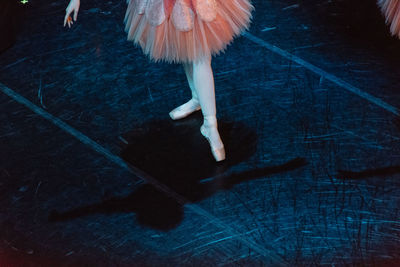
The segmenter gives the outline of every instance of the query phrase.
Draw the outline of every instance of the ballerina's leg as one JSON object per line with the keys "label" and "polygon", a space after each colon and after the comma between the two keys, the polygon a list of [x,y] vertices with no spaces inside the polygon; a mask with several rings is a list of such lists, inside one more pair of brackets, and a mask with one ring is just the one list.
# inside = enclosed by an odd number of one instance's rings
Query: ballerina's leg
{"label": "ballerina's leg", "polygon": [[188,82],[192,94],[192,98],[187,102],[176,108],[169,113],[170,117],[174,120],[176,120],[184,118],[196,111],[200,110],[200,106],[197,94],[194,86],[193,79],[193,64],[189,63],[183,63],[183,66]]}
{"label": "ballerina's leg", "polygon": [[204,119],[203,125],[201,127],[201,132],[206,138],[210,144],[212,153],[217,162],[225,159],[225,153],[224,146],[220,137],[218,130],[216,115],[215,88],[214,83],[214,79],[211,64],[211,56],[209,56],[193,63],[193,82],[200,104]]}

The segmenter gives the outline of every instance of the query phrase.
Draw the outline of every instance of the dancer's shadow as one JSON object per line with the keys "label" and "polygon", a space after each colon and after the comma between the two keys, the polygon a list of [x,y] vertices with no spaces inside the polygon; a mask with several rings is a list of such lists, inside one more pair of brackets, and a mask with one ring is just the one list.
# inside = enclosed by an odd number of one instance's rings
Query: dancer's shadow
{"label": "dancer's shadow", "polygon": [[[379,177],[384,179],[385,178],[390,177],[397,174],[400,174],[400,165],[392,165],[394,166],[389,166],[377,168],[372,169],[374,168],[365,169],[361,171],[342,170],[338,170],[337,174],[337,178],[345,180],[355,180],[373,178]],[[397,129],[400,133],[400,119],[396,117],[393,121],[393,124]]]}
{"label": "dancer's shadow", "polygon": [[[338,170],[337,173],[337,177],[338,179],[349,180],[356,180],[381,177],[379,178],[384,179],[391,176],[400,174],[400,165],[394,165],[390,166],[375,168],[370,168],[359,171],[345,170]],[[400,132],[400,119],[396,117],[392,122],[395,127],[397,128],[398,132]],[[398,133],[396,137],[399,135]]]}
{"label": "dancer's shadow", "polygon": [[196,202],[206,198],[221,190],[226,190],[237,184],[277,173],[293,170],[306,164],[305,160],[298,158],[281,165],[231,173],[227,172],[229,168],[247,159],[256,152],[257,135],[250,129],[241,124],[221,122],[219,126],[220,133],[226,147],[227,158],[224,162],[216,163],[212,157],[208,143],[199,131],[201,120],[200,116],[194,116],[190,118],[179,122],[165,121],[154,121],[124,135],[123,139],[127,143],[121,154],[123,159],[156,179],[157,183],[167,186],[171,191],[181,196],[184,201],[177,201],[170,193],[160,191],[152,184],[143,184],[126,197],[110,197],[99,203],[78,208],[62,213],[52,212],[49,218],[52,221],[61,221],[96,213],[134,212],[139,222],[157,229],[166,230],[176,227],[181,221],[183,217],[183,204]]}
{"label": "dancer's shadow", "polygon": [[387,167],[378,168],[372,169],[366,169],[362,171],[354,171],[342,170],[338,170],[338,175],[336,176],[340,179],[351,179],[349,180],[365,179],[375,177],[380,177],[384,178],[389,177],[396,174],[400,174],[400,166],[389,166]]}

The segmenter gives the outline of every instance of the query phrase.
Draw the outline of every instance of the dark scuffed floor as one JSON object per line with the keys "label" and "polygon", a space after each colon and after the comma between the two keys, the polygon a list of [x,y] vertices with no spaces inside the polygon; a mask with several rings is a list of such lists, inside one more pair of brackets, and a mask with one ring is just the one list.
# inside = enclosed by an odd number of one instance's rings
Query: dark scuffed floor
{"label": "dark scuffed floor", "polygon": [[[295,1],[291,0],[255,0],[254,20],[250,30],[213,61],[221,135],[226,145],[228,160],[218,164],[213,162],[207,143],[200,134],[201,117],[199,113],[176,123],[169,119],[168,112],[191,96],[181,66],[149,62],[140,50],[127,41],[123,28],[125,1],[82,0],[78,22],[69,30],[62,27],[65,1],[44,1],[31,1],[24,9],[24,23],[15,45],[0,55],[0,266],[320,266],[398,266],[400,262],[400,134],[399,106],[400,96],[400,41],[390,36],[378,9],[372,0]],[[300,62],[293,55],[305,60]]]}

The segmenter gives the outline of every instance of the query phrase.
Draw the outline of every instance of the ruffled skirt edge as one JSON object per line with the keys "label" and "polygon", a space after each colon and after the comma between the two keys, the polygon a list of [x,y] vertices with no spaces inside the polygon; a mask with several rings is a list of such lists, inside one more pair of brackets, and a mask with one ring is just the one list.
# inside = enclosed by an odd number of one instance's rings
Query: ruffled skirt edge
{"label": "ruffled skirt edge", "polygon": [[167,18],[160,26],[152,26],[147,20],[145,14],[139,14],[135,13],[134,1],[129,2],[127,11],[125,17],[125,30],[127,33],[127,39],[140,46],[145,54],[149,56],[152,61],[165,61],[171,63],[180,63],[196,61],[205,57],[217,55],[224,51],[228,45],[232,42],[233,38],[239,35],[248,28],[252,17],[251,13],[254,8],[248,0],[218,0],[217,14],[216,18],[210,22],[205,22],[195,13],[193,28],[189,31],[180,31],[175,28],[171,18]]}
{"label": "ruffled skirt edge", "polygon": [[390,25],[390,30],[392,34],[400,38],[400,0],[378,0],[378,4],[380,7],[382,11],[385,16],[387,24]]}

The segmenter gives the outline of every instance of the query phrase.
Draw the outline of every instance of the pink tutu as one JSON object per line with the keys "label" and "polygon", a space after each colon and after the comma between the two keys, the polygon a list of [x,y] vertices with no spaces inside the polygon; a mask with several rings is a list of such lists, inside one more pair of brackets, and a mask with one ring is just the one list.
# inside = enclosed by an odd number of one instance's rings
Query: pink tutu
{"label": "pink tutu", "polygon": [[251,12],[254,8],[248,0],[128,0],[128,6],[125,17],[125,29],[128,36],[128,40],[132,40],[136,44],[140,45],[144,53],[148,55],[152,60],[157,61],[175,62],[178,63],[195,61],[204,57],[217,54],[224,50],[234,37],[238,35],[249,26],[251,17]]}
{"label": "pink tutu", "polygon": [[386,23],[390,25],[390,28],[392,35],[396,35],[400,38],[400,0],[378,0],[378,4],[381,8],[386,18]]}

